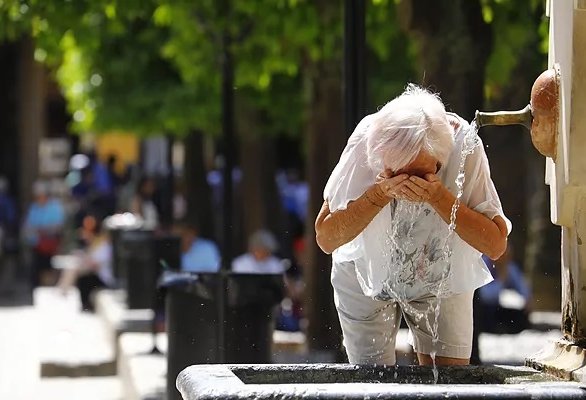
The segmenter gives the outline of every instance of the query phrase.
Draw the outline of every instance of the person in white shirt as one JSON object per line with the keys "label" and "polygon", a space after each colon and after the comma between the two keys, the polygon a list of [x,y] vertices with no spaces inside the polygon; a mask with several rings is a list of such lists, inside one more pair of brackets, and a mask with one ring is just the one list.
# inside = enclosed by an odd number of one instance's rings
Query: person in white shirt
{"label": "person in white shirt", "polygon": [[[410,339],[421,364],[430,365],[433,361],[430,355],[436,352],[436,363],[440,365],[464,365],[469,363],[472,338],[472,298],[474,290],[493,279],[480,257],[483,253],[496,260],[504,252],[511,226],[504,214],[490,174],[489,165],[481,140],[467,122],[454,114],[447,113],[439,97],[414,85],[409,85],[404,93],[361,121],[350,138],[324,190],[324,202],[315,222],[317,243],[324,252],[332,254],[333,264],[331,277],[336,305],[344,337],[344,343],[350,362],[356,364],[395,364],[395,342],[402,314],[410,330]],[[450,234],[449,226],[457,192],[457,179],[465,182],[456,215],[455,233]],[[463,161],[463,176],[459,173]]]}
{"label": "person in white shirt", "polygon": [[72,285],[76,285],[79,291],[82,309],[85,311],[93,311],[94,307],[92,295],[97,289],[112,287],[116,284],[112,269],[112,243],[106,231],[102,229],[100,220],[93,215],[87,215],[84,219],[82,225],[82,234],[87,243],[87,247],[83,250],[74,252],[71,256],[73,261],[73,268],[64,269],[59,280],[58,285],[65,294]]}
{"label": "person in white shirt", "polygon": [[278,258],[273,255],[278,249],[278,244],[272,233],[266,230],[259,230],[251,235],[248,242],[248,252],[234,259],[232,263],[232,272],[244,274],[280,274],[284,273],[286,269],[284,263]]}

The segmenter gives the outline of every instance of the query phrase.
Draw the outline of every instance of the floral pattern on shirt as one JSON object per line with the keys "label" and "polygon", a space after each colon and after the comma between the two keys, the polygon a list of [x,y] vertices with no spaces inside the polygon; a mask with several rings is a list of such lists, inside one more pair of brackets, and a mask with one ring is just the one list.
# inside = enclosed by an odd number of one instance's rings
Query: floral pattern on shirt
{"label": "floral pattern on shirt", "polygon": [[391,221],[390,227],[387,231],[389,252],[389,263],[384,266],[388,271],[388,276],[383,285],[383,290],[376,298],[380,300],[400,299],[411,300],[418,294],[425,293],[434,294],[439,292],[443,293],[443,284],[450,276],[449,250],[445,247],[448,236],[448,226],[429,205],[404,201],[395,201],[391,206]]}

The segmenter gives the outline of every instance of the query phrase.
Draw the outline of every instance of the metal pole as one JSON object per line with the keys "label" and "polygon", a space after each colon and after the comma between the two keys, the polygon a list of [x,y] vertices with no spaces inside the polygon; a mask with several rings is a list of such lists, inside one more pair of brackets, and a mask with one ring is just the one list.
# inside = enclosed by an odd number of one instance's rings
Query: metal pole
{"label": "metal pole", "polygon": [[[233,90],[234,74],[233,62],[231,50],[231,39],[229,33],[225,31],[223,35],[222,44],[222,121],[224,156],[223,185],[223,252],[219,278],[217,302],[218,310],[218,324],[219,362],[224,363],[226,358],[225,349],[225,328],[227,277],[231,268],[232,252],[232,240],[233,210],[232,204],[233,196],[233,186],[232,175],[234,159],[234,122],[233,118],[234,112],[234,94]],[[223,1],[225,17],[230,14],[230,0]]]}
{"label": "metal pole", "polygon": [[350,135],[358,123],[364,116],[366,112],[366,82],[365,53],[365,0],[345,0],[344,13],[345,22],[344,29],[344,86],[345,108],[345,128],[348,135]]}

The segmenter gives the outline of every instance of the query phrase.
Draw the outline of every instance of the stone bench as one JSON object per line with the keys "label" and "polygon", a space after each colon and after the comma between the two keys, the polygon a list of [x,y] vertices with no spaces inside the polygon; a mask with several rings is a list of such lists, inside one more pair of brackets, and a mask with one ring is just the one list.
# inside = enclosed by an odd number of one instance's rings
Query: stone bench
{"label": "stone bench", "polygon": [[40,287],[35,290],[33,295],[35,310],[39,318],[41,377],[54,377],[107,376],[116,374],[116,364],[113,343],[109,340],[108,331],[101,320],[96,315],[81,312],[78,292],[74,288],[64,294],[60,289],[52,287]]}
{"label": "stone bench", "polygon": [[103,321],[109,334],[112,345],[117,351],[118,347],[118,339],[121,334],[129,332],[140,332],[147,333],[152,331],[152,325],[153,311],[149,309],[128,309],[125,302],[126,294],[124,290],[116,289],[117,290],[105,289],[99,291],[95,296],[96,313]]}

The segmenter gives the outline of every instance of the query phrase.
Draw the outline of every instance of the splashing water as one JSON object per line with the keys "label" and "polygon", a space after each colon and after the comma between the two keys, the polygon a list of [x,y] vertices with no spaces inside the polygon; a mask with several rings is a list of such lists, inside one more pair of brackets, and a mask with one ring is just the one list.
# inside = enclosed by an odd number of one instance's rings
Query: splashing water
{"label": "splashing water", "polygon": [[[443,267],[439,277],[427,276],[416,276],[415,268],[407,278],[394,266],[403,265],[414,253],[409,254],[405,249],[410,249],[416,245],[413,241],[413,231],[416,221],[424,209],[423,203],[416,203],[404,201],[395,201],[395,215],[408,216],[402,224],[392,223],[387,231],[386,249],[389,250],[384,255],[388,262],[390,278],[383,283],[383,292],[385,296],[380,299],[394,300],[419,323],[424,320],[426,328],[432,333],[432,350],[430,354],[433,366],[434,385],[439,377],[436,362],[437,346],[439,338],[438,328],[441,303],[441,298],[449,294],[449,290],[445,287],[451,274],[450,263],[452,252],[450,245],[452,237],[456,229],[456,218],[464,188],[465,178],[465,173],[464,169],[467,156],[471,154],[479,143],[477,121],[473,121],[465,134],[461,151],[458,173],[455,180],[456,188],[456,197],[451,209],[448,231],[441,252],[441,257],[439,261]],[[421,312],[409,304],[409,295],[407,281],[415,279],[429,279],[426,286],[435,299],[425,312]],[[433,310],[433,317],[431,322],[428,316]]]}

